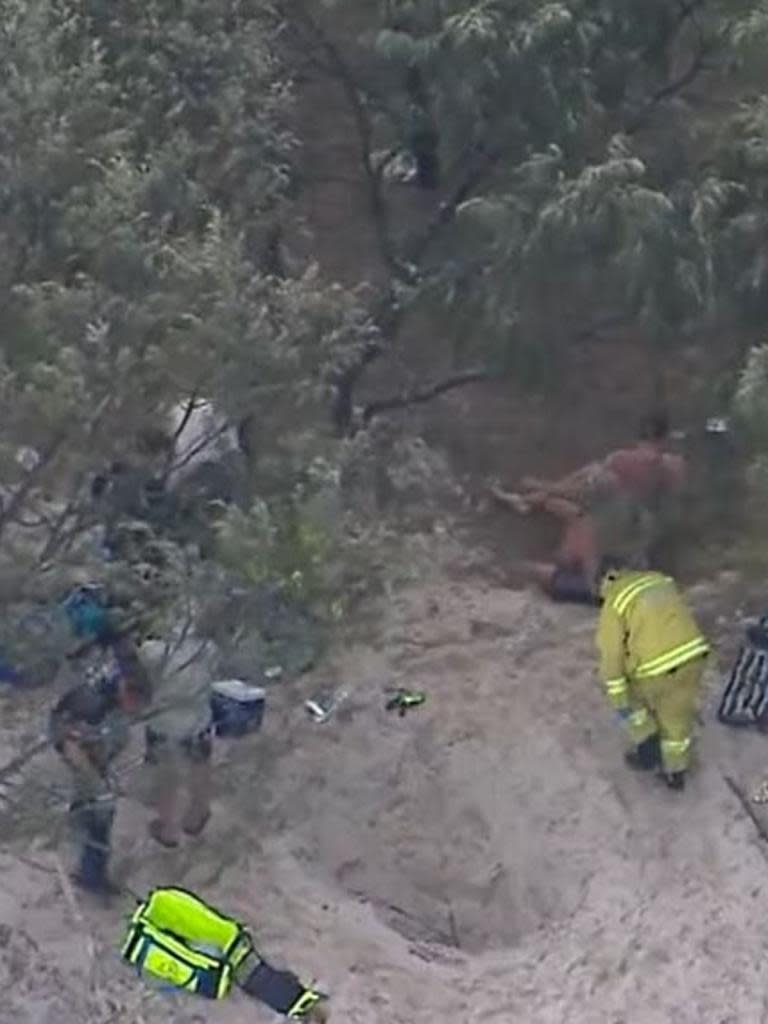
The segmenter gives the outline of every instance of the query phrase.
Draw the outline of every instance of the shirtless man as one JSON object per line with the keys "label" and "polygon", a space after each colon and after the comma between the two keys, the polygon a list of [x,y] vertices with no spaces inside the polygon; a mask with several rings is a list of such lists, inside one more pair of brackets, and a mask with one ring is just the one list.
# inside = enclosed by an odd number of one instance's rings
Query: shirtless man
{"label": "shirtless man", "polygon": [[669,436],[669,426],[665,415],[654,415],[643,426],[638,441],[630,447],[614,450],[603,459],[586,465],[557,481],[545,481],[530,477],[522,478],[523,498],[543,494],[579,500],[595,485],[613,485],[631,499],[650,505],[661,492],[681,494],[687,484],[687,467],[683,457],[665,450],[665,444]]}
{"label": "shirtless man", "polygon": [[528,566],[529,574],[543,583],[550,595],[559,600],[579,600],[580,586],[578,579],[585,574],[591,585],[600,550],[622,551],[637,568],[664,560],[661,549],[674,527],[675,507],[684,492],[687,480],[687,467],[683,457],[663,450],[669,431],[666,417],[659,415],[649,418],[634,446],[613,451],[603,459],[586,465],[557,481],[546,481],[530,477],[522,479],[522,493],[514,494],[492,489],[495,498],[524,516],[540,511],[554,516],[564,524],[564,532],[554,566]]}

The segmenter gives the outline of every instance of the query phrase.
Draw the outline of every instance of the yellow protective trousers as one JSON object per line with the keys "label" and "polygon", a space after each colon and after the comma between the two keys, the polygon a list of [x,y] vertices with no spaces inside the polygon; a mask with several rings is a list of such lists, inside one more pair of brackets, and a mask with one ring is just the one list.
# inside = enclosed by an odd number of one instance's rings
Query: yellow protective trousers
{"label": "yellow protective trousers", "polygon": [[702,657],[684,665],[675,671],[661,676],[630,680],[629,687],[630,716],[627,720],[627,727],[630,737],[635,744],[639,744],[654,735],[659,734],[663,770],[669,773],[681,772],[689,768],[696,708],[705,661]]}

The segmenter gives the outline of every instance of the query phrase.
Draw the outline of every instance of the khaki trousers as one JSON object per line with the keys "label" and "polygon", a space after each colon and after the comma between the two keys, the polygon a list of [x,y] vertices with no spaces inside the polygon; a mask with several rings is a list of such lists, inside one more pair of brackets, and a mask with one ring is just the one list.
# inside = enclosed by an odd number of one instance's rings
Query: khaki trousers
{"label": "khaki trousers", "polygon": [[177,838],[179,826],[185,831],[195,834],[209,817],[212,783],[210,737],[205,734],[182,741],[172,739],[153,733],[149,730],[147,740],[147,759],[154,767],[154,803],[163,834],[170,839]]}
{"label": "khaki trousers", "polygon": [[672,774],[689,768],[696,709],[705,662],[702,657],[666,675],[643,679],[635,679],[630,682],[630,699],[631,715],[628,721],[628,731],[634,743],[639,744],[654,735],[659,734],[663,769]]}

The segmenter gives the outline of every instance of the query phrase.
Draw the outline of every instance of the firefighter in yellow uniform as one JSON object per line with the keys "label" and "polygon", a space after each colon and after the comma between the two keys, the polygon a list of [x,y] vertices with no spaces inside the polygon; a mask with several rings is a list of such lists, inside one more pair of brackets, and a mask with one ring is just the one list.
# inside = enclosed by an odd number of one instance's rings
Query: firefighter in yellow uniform
{"label": "firefighter in yellow uniform", "polygon": [[601,680],[611,705],[621,719],[635,747],[624,756],[631,768],[650,771],[660,768],[664,779],[671,789],[684,789],[685,774],[689,766],[696,705],[705,662],[709,647],[673,579],[660,573],[631,571],[622,568],[621,559],[606,557],[600,569],[601,610],[597,634]]}

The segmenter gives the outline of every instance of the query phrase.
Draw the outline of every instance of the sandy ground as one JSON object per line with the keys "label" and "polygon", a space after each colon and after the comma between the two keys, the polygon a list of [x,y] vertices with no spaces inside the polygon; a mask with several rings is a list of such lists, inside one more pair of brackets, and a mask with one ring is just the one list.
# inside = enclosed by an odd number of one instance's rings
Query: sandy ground
{"label": "sandy ground", "polygon": [[[146,837],[146,792],[140,769],[126,775],[116,838],[115,872],[138,894],[157,884],[182,884],[253,925],[263,952],[318,981],[333,994],[333,1020],[347,1024],[512,1024],[758,1024],[768,1019],[764,961],[768,926],[762,895],[768,875],[768,851],[723,776],[751,791],[768,765],[764,739],[715,725],[711,705],[720,677],[711,671],[696,775],[683,797],[624,770],[621,739],[602,701],[593,676],[592,614],[471,580],[414,585],[381,606],[373,636],[347,648],[318,677],[275,689],[262,735],[219,746],[215,816],[206,837],[175,852],[160,851]],[[220,1005],[148,991],[119,961],[117,948],[131,900],[110,911],[68,899],[55,870],[66,846],[52,837],[62,817],[63,783],[54,757],[44,754],[5,792],[18,804],[0,811],[0,1020],[22,1024],[106,1024],[110,1022],[267,1022],[274,1017],[239,995]],[[7,699],[0,705],[3,763],[35,735],[41,717],[38,696]],[[301,700],[330,681],[352,691],[336,718],[322,725],[305,720]],[[384,686],[417,685],[429,694],[426,706],[401,719],[384,712]]]}

